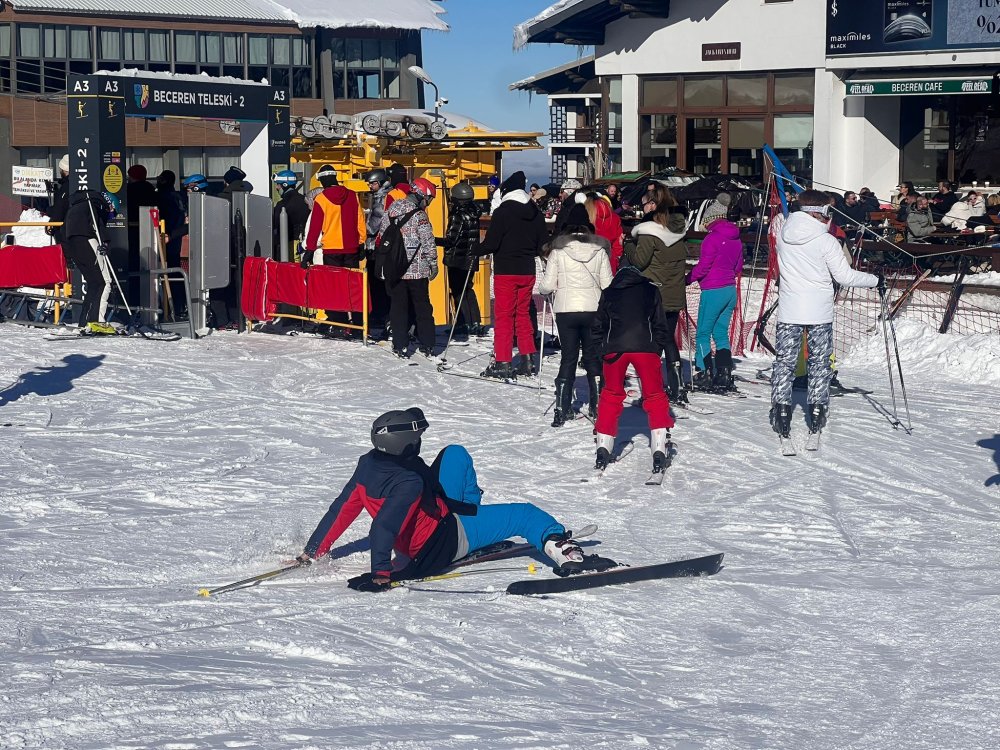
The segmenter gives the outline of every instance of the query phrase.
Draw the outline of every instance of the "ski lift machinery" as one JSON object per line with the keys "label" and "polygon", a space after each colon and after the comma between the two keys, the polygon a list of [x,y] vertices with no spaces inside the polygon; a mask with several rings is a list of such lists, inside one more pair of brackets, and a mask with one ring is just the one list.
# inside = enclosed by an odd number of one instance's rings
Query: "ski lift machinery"
{"label": "ski lift machinery", "polygon": [[[415,110],[384,110],[360,113],[354,116],[332,115],[292,118],[292,163],[304,165],[306,191],[320,186],[313,175],[322,165],[332,165],[337,172],[340,184],[357,192],[365,209],[369,208],[369,191],[363,175],[372,170],[398,164],[405,167],[409,182],[421,176],[436,185],[439,192],[428,213],[436,237],[443,237],[448,226],[449,190],[458,182],[467,182],[473,186],[476,202],[488,200],[487,184],[490,177],[499,174],[502,156],[506,152],[540,149],[539,132],[501,132],[485,129],[470,121],[440,112],[440,105],[448,101],[437,98],[434,113]],[[453,314],[443,259],[443,248],[438,246],[438,257],[440,273],[429,285],[436,325],[450,325]],[[490,259],[484,258],[475,274],[474,286],[482,311],[482,325],[491,323],[490,286]]]}

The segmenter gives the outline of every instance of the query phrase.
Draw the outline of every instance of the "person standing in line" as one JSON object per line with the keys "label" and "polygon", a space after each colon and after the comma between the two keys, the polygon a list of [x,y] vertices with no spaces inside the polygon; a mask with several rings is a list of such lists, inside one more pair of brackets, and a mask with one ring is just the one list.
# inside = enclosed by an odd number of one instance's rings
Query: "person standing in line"
{"label": "person standing in line", "polygon": [[286,212],[288,226],[289,252],[288,258],[294,258],[298,251],[298,247],[305,235],[306,228],[310,215],[310,209],[303,195],[297,189],[298,177],[293,170],[282,170],[274,175],[273,180],[280,194],[279,200],[275,203],[272,220],[273,240],[273,256],[276,260],[281,258],[280,237],[280,217],[282,209]]}
{"label": "person standing in line", "polygon": [[[68,209],[70,196],[69,189],[69,154],[64,154],[58,162],[59,176],[54,183],[53,198],[48,214],[50,222],[63,222]],[[63,242],[62,228],[49,226],[44,229],[46,233],[54,238],[56,243]]]}
{"label": "person standing in line", "polygon": [[360,266],[360,251],[366,240],[366,222],[356,192],[339,185],[335,168],[325,164],[316,175],[324,190],[315,198],[306,233],[304,265],[320,265],[355,268]]}
{"label": "person standing in line", "polygon": [[[734,388],[732,355],[729,337],[729,328],[737,299],[736,282],[742,272],[743,264],[743,245],[740,239],[738,227],[727,219],[727,209],[724,205],[713,203],[706,210],[703,221],[709,231],[702,243],[699,261],[687,276],[686,284],[698,283],[701,289],[697,322],[694,386],[706,389],[715,388],[729,390]],[[711,347],[714,338],[715,355]]]}
{"label": "person standing in line", "polygon": [[618,267],[623,250],[623,229],[620,217],[614,212],[610,199],[600,194],[593,193],[588,196],[585,206],[596,234],[606,240],[610,247],[610,264],[612,273],[617,272]]}
{"label": "person standing in line", "polygon": [[592,332],[602,291],[611,283],[613,277],[609,256],[610,246],[606,239],[595,234],[584,207],[578,204],[571,213],[562,233],[550,243],[551,250],[539,290],[542,295],[554,294],[552,304],[561,345],[561,361],[556,381],[556,403],[552,427],[558,427],[573,418],[572,402],[577,366],[581,355],[589,386],[588,412],[591,419],[597,419],[598,395],[598,378],[601,368],[597,342]]}
{"label": "person standing in line", "polygon": [[480,228],[480,208],[474,201],[474,190],[468,183],[458,183],[450,191],[452,201],[448,229],[443,242],[444,252],[444,263],[447,268],[450,293],[456,306],[456,315],[453,337],[459,341],[466,340],[469,335],[481,335],[486,331],[481,324],[481,313],[474,286],[475,269],[479,262]]}
{"label": "person standing in line", "polygon": [[632,233],[636,248],[633,263],[644,276],[659,285],[660,294],[669,335],[664,348],[667,373],[667,386],[670,399],[676,403],[685,403],[687,399],[681,383],[681,356],[676,341],[676,330],[680,312],[686,308],[686,294],[687,254],[685,242],[686,230],[685,212],[683,208],[661,204],[652,212],[652,219],[634,226]]}
{"label": "person standing in line", "polygon": [[85,284],[85,289],[78,325],[84,332],[96,334],[115,334],[116,330],[105,322],[110,292],[111,274],[106,248],[100,244],[104,237],[107,220],[118,213],[117,200],[108,194],[92,190],[83,190],[72,193],[63,226],[63,251],[65,258],[79,269]]}
{"label": "person standing in line", "polygon": [[790,437],[793,380],[803,334],[808,335],[808,373],[807,416],[810,432],[820,432],[827,422],[830,384],[832,375],[831,356],[833,352],[834,282],[842,286],[877,288],[884,293],[884,277],[852,270],[839,243],[829,232],[830,210],[827,196],[820,191],[806,190],[799,194],[800,211],[787,217],[777,242],[777,253],[780,278],[775,339],[776,357],[772,371],[772,403],[770,421],[773,430],[783,438]]}
{"label": "person standing in line", "polygon": [[[410,326],[415,323],[418,341],[418,351],[427,358],[432,357],[435,343],[434,313],[429,294],[429,283],[438,275],[437,244],[426,209],[435,198],[437,190],[433,183],[424,178],[417,178],[411,183],[409,194],[403,199],[394,201],[384,214],[379,230],[379,237],[388,228],[391,221],[400,227],[409,264],[400,280],[391,284],[387,282],[386,287],[390,301],[390,321],[393,352],[400,358],[409,358]],[[411,321],[411,306],[415,318]]]}
{"label": "person standing in line", "polygon": [[536,277],[536,259],[546,238],[546,225],[541,213],[525,191],[526,179],[524,172],[514,172],[501,187],[502,201],[494,212],[480,250],[481,255],[493,255],[494,291],[494,360],[482,374],[483,377],[507,380],[515,378],[512,362],[514,333],[516,329],[519,350],[523,362],[537,372],[537,356],[530,310]]}
{"label": "person standing in line", "polygon": [[[187,223],[187,209],[182,196],[176,189],[176,174],[171,170],[164,170],[156,177],[157,197],[157,205],[165,236],[165,254],[167,267],[178,268],[181,264],[182,247],[183,241],[180,231]],[[184,283],[181,278],[171,278],[170,283],[172,310],[175,319],[182,320],[187,317],[187,302],[185,298]]]}
{"label": "person standing in line", "polygon": [[[367,233],[365,246],[366,254],[370,257],[375,248],[375,243],[387,205],[387,198],[392,186],[388,172],[384,169],[378,167],[363,175],[369,190],[369,204],[366,221]],[[370,315],[370,323],[372,327],[384,329],[380,338],[384,340],[388,338],[388,328],[389,300],[385,286],[380,279],[376,278],[373,274],[369,274],[368,279],[370,298],[372,302],[372,309]]]}
{"label": "person standing in line", "polygon": [[672,338],[657,285],[641,274],[634,264],[636,245],[628,244],[625,250],[621,267],[608,287],[604,290],[596,313],[593,334],[600,343],[603,366],[603,382],[595,425],[597,445],[595,469],[603,470],[610,463],[626,394],[624,382],[628,368],[633,367],[641,383],[643,398],[642,404],[648,418],[654,474],[664,471],[667,463],[667,446],[674,421],[670,413],[668,397],[664,390],[660,353]]}

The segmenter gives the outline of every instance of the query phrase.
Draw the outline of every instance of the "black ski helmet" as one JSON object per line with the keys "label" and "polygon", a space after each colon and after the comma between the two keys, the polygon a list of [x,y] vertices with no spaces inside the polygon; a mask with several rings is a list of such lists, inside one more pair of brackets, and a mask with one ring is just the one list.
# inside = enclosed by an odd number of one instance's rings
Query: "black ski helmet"
{"label": "black ski helmet", "polygon": [[374,181],[378,182],[380,186],[389,180],[389,176],[385,169],[377,168],[365,173],[364,178],[367,183],[370,183]]}
{"label": "black ski helmet", "polygon": [[472,201],[474,198],[474,193],[473,189],[468,183],[460,182],[453,186],[450,191],[450,194],[453,200],[460,202]]}
{"label": "black ski helmet", "polygon": [[411,456],[419,454],[421,436],[429,425],[421,409],[414,407],[402,411],[398,410],[386,412],[373,422],[371,433],[372,444],[378,451],[397,456]]}
{"label": "black ski helmet", "polygon": [[320,183],[324,188],[339,185],[336,169],[331,165],[327,164],[322,166],[316,173],[316,177]]}

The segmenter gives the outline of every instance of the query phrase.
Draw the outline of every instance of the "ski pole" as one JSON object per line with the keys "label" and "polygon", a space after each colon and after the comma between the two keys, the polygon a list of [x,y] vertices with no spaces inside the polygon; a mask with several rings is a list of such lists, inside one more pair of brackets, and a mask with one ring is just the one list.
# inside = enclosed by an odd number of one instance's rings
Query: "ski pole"
{"label": "ski pole", "polygon": [[106,247],[102,238],[92,203],[88,198],[87,203],[90,213],[96,237],[100,248],[99,253],[104,255],[111,275],[119,292],[120,297],[129,317],[130,323],[132,318],[132,313],[115,271],[113,265],[107,257]]}
{"label": "ski pole", "polygon": [[[456,307],[455,314],[446,344],[446,346],[440,357],[442,361],[446,361],[446,355],[450,346],[459,315],[462,314],[462,307],[469,284],[473,268],[476,264],[476,261],[471,262],[466,275],[465,282]],[[466,321],[467,326],[469,321]]]}
{"label": "ski pole", "polygon": [[532,562],[525,567],[505,567],[484,569],[468,570],[459,570],[418,578],[392,581],[388,584],[389,588],[394,588],[429,582],[433,582],[475,575],[480,575],[501,572],[520,572],[526,570],[530,574],[534,574],[538,572],[538,568],[537,564]]}
{"label": "ski pole", "polygon": [[540,329],[541,333],[539,350],[538,354],[539,358],[539,369],[537,374],[538,382],[536,395],[540,398],[542,383],[541,379],[544,362],[544,343],[546,317],[548,313],[549,305],[548,298],[546,295],[543,299],[542,319]]}
{"label": "ski pole", "polygon": [[212,589],[203,588],[198,590],[198,595],[202,597],[209,597],[218,594],[239,589],[258,585],[260,582],[276,578],[286,574],[303,566],[303,562],[296,562],[294,564],[260,574]]}
{"label": "ski pole", "polygon": [[892,335],[893,345],[898,373],[900,382],[900,389],[907,418],[907,423],[906,430],[908,434],[912,431],[912,424],[902,369],[895,329],[893,320],[889,318],[888,323],[890,331]]}
{"label": "ski pole", "polygon": [[886,355],[891,397],[893,404],[893,415],[896,421],[893,425],[894,428],[901,425],[898,415],[898,409],[896,399],[894,377],[892,366],[891,357],[889,348],[887,311],[887,296],[884,290],[879,289],[879,294],[881,298],[881,316],[882,330]]}

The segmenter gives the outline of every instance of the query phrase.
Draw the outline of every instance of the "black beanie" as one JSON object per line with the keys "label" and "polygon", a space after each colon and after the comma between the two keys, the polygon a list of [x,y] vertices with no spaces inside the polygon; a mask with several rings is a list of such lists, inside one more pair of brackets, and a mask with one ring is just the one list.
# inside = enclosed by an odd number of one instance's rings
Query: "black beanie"
{"label": "black beanie", "polygon": [[568,214],[565,226],[591,226],[588,213],[584,204],[578,203],[574,203]]}
{"label": "black beanie", "polygon": [[230,166],[223,178],[226,184],[242,180],[246,177],[246,173],[238,167],[234,166]]}
{"label": "black beanie", "polygon": [[525,175],[523,171],[517,171],[502,182],[499,189],[502,196],[514,190],[525,190],[527,184]]}

